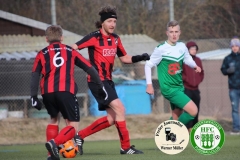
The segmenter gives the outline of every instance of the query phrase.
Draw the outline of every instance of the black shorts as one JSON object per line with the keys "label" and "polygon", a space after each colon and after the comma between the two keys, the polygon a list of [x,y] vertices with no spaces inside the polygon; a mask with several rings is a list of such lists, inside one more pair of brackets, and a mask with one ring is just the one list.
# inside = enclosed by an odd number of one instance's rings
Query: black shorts
{"label": "black shorts", "polygon": [[62,115],[64,119],[68,119],[70,121],[79,122],[80,120],[80,115],[78,102],[76,96],[72,94],[69,92],[52,92],[54,93],[49,93],[42,95],[43,98],[43,102],[48,112],[48,113],[52,118],[57,117],[58,113],[60,112]]}
{"label": "black shorts", "polygon": [[101,111],[103,111],[107,109],[108,107],[109,109],[109,105],[113,100],[118,99],[118,96],[115,89],[115,85],[113,81],[109,80],[105,80],[107,81],[102,81],[106,90],[106,91],[108,94],[108,98],[109,99],[105,100],[99,96],[97,84],[92,82],[88,82],[89,90],[90,88],[91,92],[95,98],[98,103],[98,109]]}

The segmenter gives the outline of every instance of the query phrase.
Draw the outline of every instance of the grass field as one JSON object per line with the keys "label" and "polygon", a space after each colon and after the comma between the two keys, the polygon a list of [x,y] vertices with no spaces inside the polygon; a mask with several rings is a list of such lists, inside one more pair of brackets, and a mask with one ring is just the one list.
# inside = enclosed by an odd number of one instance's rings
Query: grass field
{"label": "grass field", "polygon": [[[136,148],[141,149],[145,153],[142,155],[119,155],[119,141],[116,140],[112,141],[86,141],[84,145],[84,155],[81,156],[77,155],[74,160],[135,160],[164,160],[162,159],[171,160],[215,160],[234,160],[239,159],[240,155],[239,153],[240,149],[240,136],[233,136],[227,135],[225,141],[225,143],[223,147],[220,151],[213,155],[202,155],[196,152],[192,147],[190,143],[186,149],[182,152],[176,155],[168,155],[160,151],[155,144],[154,139],[136,139],[131,141],[132,144],[136,145]],[[0,146],[0,160],[42,160],[46,159],[46,150],[44,144],[38,144],[34,145],[18,145],[4,146]]]}

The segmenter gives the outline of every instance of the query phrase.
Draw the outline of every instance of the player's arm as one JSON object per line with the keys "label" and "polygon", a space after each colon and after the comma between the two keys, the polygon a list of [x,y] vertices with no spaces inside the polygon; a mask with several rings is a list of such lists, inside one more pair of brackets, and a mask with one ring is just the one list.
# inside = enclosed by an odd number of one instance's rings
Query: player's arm
{"label": "player's arm", "polygon": [[80,50],[84,48],[86,48],[90,46],[93,46],[95,42],[96,39],[95,38],[93,35],[94,34],[91,34],[87,35],[77,42],[75,44],[71,45],[72,48],[76,50],[78,49]]}
{"label": "player's arm", "polygon": [[97,84],[99,89],[99,95],[106,100],[108,97],[108,95],[100,78],[95,68],[80,54],[76,51],[75,50],[73,51],[76,56],[75,61],[75,65],[76,65],[80,68],[84,70],[85,72],[91,76],[93,82]]}
{"label": "player's arm", "polygon": [[201,59],[199,57],[199,66],[201,69],[201,74],[200,72],[201,79],[201,83],[203,81],[204,77],[204,69],[203,68]]}
{"label": "player's arm", "polygon": [[72,44],[71,47],[76,50],[78,49],[78,46],[76,44]]}
{"label": "player's arm", "polygon": [[146,93],[153,95],[154,93],[154,89],[152,85],[152,75],[151,68],[157,65],[161,62],[162,59],[160,50],[156,47],[150,58],[151,59],[147,61],[145,65],[145,74],[147,86],[146,91]]}
{"label": "player's arm", "polygon": [[91,67],[86,70],[86,71],[91,77],[93,82],[97,84],[98,86],[99,91],[97,92],[99,92],[99,96],[103,98],[105,99],[103,100],[107,100],[108,99],[108,95],[107,91],[106,91],[104,86],[101,80],[100,79],[98,74],[95,68],[91,66]]}
{"label": "player's arm", "polygon": [[141,61],[145,60],[143,61],[145,61],[150,59],[149,55],[146,53],[141,54],[143,55],[139,55],[131,56],[127,54],[121,42],[120,38],[118,38],[117,53],[117,54],[121,61],[122,62],[127,64],[134,63]]}
{"label": "player's arm", "polygon": [[39,82],[40,78],[41,70],[42,70],[42,66],[40,58],[40,54],[38,54],[35,59],[34,64],[32,69],[31,80],[31,103],[32,107],[34,107],[39,110],[41,110],[42,106],[42,105],[38,98],[37,98]]}
{"label": "player's arm", "polygon": [[192,57],[188,51],[187,47],[185,46],[184,61],[184,63],[195,70],[195,72],[199,72],[200,73],[201,72],[201,68],[198,66],[197,65],[193,59],[192,58]]}
{"label": "player's arm", "polygon": [[141,54],[143,55],[137,55],[133,56],[127,55],[120,57],[119,57],[121,61],[121,62],[129,64],[130,63],[136,63],[140,61],[145,61],[150,59],[150,56],[146,53]]}

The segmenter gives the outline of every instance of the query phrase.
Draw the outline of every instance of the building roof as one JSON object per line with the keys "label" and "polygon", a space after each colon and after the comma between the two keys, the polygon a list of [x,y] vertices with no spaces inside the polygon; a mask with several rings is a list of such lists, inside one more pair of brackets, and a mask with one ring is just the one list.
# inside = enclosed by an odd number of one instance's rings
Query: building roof
{"label": "building roof", "polygon": [[121,39],[123,45],[125,49],[129,55],[136,55],[144,53],[152,54],[154,48],[160,43],[151,38],[146,35],[140,34],[136,34],[134,35],[119,35]]}
{"label": "building roof", "polygon": [[[38,51],[47,46],[49,44],[45,40],[45,36],[33,36],[26,34],[20,35],[0,35],[0,59],[3,60],[20,60],[24,59],[28,60],[35,57]],[[158,42],[151,38],[145,35],[137,34],[135,35],[119,35],[121,39],[125,49],[129,55],[135,55],[145,53],[151,54],[154,49],[158,44]],[[31,27],[42,30],[44,30],[51,24],[48,24],[41,22],[28,18],[7,12],[0,10],[0,18],[2,18],[12,22],[18,23],[25,26]],[[77,34],[63,29],[63,37],[64,35],[63,42],[64,44],[71,45],[83,38],[83,36]],[[86,58],[88,58],[88,54],[87,49],[84,49],[79,52]]]}
{"label": "building roof", "polygon": [[[36,57],[38,51],[47,46],[49,44],[45,40],[45,36],[36,36],[26,35],[0,35],[0,60],[13,60],[11,59],[20,60],[24,59],[28,60]],[[197,55],[202,59],[222,59],[232,51],[226,47],[229,47],[229,39],[210,39],[208,40],[193,40],[198,44],[200,53]],[[154,49],[159,43],[146,35],[138,34],[133,35],[119,35],[122,41],[123,45],[125,49],[129,55],[136,55],[144,53],[152,53]],[[26,26],[34,28],[41,30],[45,30],[50,24],[48,24],[41,22],[28,18],[7,12],[0,10],[0,18]],[[64,44],[71,45],[79,40],[84,37],[77,34],[63,29],[64,40],[63,41]],[[79,52],[86,58],[88,58],[88,54],[87,49],[84,49]]]}
{"label": "building roof", "polygon": [[[11,60],[13,59],[18,60],[35,58],[37,52],[47,46],[48,44],[45,40],[45,36],[41,36],[19,35],[7,35],[1,36],[0,34],[0,59]],[[136,55],[144,53],[148,53],[151,54],[156,46],[158,45],[158,42],[157,42],[151,38],[145,35],[119,35],[122,41],[123,45],[125,49],[129,55]],[[71,45],[75,43],[80,40],[83,36],[65,36],[63,40],[63,44]],[[78,51],[86,58],[88,58],[88,53],[87,49],[82,49],[84,50]]]}
{"label": "building roof", "polygon": [[229,48],[222,48],[224,49],[219,49],[205,52],[199,53],[197,55],[200,59],[205,60],[211,60],[224,59],[224,57],[225,57],[229,54],[231,53],[231,49]]}
{"label": "building roof", "polygon": [[[194,41],[198,46],[199,50],[198,51],[199,53],[211,51],[221,49],[229,48],[230,47],[229,43],[230,45],[230,39],[228,38],[219,38],[215,39],[193,39],[189,41]],[[187,43],[186,41],[185,43]]]}
{"label": "building roof", "polygon": [[[50,26],[50,24],[45,23],[38,21],[28,18],[14,14],[1,10],[0,11],[0,18],[1,18],[17,23],[28,26],[39,29],[45,31],[48,26]],[[63,30],[64,37],[65,36],[79,36],[78,34],[65,30]]]}

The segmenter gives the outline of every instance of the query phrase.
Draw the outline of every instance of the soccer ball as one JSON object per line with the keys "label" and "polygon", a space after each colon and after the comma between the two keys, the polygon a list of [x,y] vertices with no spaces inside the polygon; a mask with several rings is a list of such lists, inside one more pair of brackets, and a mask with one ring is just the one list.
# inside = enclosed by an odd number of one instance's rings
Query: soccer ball
{"label": "soccer ball", "polygon": [[78,147],[76,145],[73,140],[70,140],[65,143],[59,146],[60,150],[59,148],[59,154],[63,156],[61,157],[68,158],[73,158],[77,155],[78,151]]}

